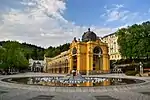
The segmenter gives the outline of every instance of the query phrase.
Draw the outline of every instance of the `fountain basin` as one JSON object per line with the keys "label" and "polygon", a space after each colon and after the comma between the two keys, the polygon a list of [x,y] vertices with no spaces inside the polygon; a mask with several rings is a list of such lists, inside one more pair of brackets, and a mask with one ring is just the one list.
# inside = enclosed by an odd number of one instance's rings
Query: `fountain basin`
{"label": "fountain basin", "polygon": [[135,79],[118,78],[114,78],[102,77],[84,77],[83,76],[84,80],[70,80],[67,78],[59,76],[61,77],[56,76],[58,77],[49,76],[45,76],[41,77],[37,76],[35,77],[22,77],[6,78],[1,80],[3,81],[13,83],[20,84],[33,85],[42,86],[59,87],[90,87],[105,86],[109,86],[122,85],[133,84],[145,82],[143,80]]}

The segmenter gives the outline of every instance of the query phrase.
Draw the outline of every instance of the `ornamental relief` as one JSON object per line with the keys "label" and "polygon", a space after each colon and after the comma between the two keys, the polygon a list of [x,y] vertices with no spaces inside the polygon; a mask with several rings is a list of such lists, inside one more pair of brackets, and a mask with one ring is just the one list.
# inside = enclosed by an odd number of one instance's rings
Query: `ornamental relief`
{"label": "ornamental relief", "polygon": [[88,53],[92,53],[93,50],[91,49],[94,49],[90,46],[88,49]]}

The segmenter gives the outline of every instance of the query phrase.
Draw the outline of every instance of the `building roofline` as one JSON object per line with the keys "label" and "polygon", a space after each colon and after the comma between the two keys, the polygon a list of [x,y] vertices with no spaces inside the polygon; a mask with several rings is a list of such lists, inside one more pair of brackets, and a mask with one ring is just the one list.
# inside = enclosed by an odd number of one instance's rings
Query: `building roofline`
{"label": "building roofline", "polygon": [[69,53],[69,50],[62,52],[58,55],[54,57],[51,58],[47,57],[46,58],[52,59],[50,60],[56,59],[63,55],[65,55]]}
{"label": "building roofline", "polygon": [[103,38],[116,34],[117,33],[111,33],[102,37]]}

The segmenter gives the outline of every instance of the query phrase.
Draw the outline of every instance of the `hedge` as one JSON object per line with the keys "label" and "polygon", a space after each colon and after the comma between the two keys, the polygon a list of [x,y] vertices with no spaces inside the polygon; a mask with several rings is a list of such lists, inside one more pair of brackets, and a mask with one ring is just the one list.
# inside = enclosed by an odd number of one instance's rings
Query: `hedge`
{"label": "hedge", "polygon": [[136,71],[128,71],[124,73],[129,76],[134,76],[139,73]]}

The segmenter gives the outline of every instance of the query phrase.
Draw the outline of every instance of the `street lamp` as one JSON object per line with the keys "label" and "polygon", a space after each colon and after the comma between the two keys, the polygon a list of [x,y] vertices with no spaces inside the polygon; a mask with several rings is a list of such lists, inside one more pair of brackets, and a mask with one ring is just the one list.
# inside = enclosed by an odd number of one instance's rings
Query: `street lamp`
{"label": "street lamp", "polygon": [[143,74],[143,65],[141,61],[139,65],[140,65],[140,74]]}
{"label": "street lamp", "polygon": [[98,54],[99,62],[99,71],[100,69],[100,61],[101,53]]}

